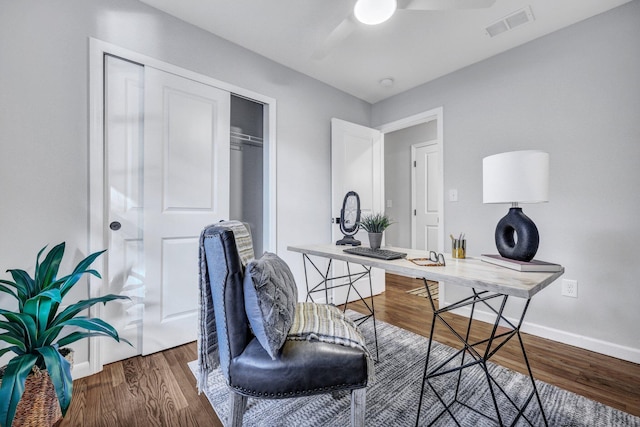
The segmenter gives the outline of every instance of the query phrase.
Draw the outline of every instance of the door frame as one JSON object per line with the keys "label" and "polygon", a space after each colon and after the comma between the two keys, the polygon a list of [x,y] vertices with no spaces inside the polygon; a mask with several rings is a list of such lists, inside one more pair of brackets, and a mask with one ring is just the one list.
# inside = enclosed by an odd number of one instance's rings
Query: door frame
{"label": "door frame", "polygon": [[[104,113],[104,56],[107,54],[197,81],[264,104],[264,155],[265,160],[263,202],[263,221],[265,226],[264,243],[265,250],[276,252],[276,190],[276,100],[258,93],[189,70],[101,40],[89,37],[89,202],[89,240],[88,244],[90,253],[107,248],[107,216],[105,198]],[[82,372],[81,376],[88,375],[101,371],[103,367],[101,359],[100,342],[99,338],[89,338],[89,372]],[[92,277],[89,280],[89,297],[99,297],[108,287],[108,283]],[[104,256],[96,261],[98,271],[106,271],[106,261]],[[90,309],[91,316],[100,317],[102,308],[97,304]]]}
{"label": "door frame", "polygon": [[[436,137],[433,141],[438,145],[438,160],[440,184],[440,193],[439,198],[440,210],[440,220],[438,226],[438,251],[442,252],[444,249],[445,210],[444,199],[444,151],[443,118],[444,112],[442,106],[381,125],[376,128],[384,134],[414,126],[420,124],[436,121]],[[415,231],[415,225],[412,218],[411,231],[412,235]],[[384,137],[382,142],[384,151]]]}

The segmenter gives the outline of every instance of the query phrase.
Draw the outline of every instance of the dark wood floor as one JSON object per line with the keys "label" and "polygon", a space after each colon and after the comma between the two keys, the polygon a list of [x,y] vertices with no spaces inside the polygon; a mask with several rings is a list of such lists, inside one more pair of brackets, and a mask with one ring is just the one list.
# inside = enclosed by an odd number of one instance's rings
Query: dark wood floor
{"label": "dark wood floor", "polygon": [[[196,359],[196,344],[192,343],[145,357],[136,357],[108,365],[98,374],[74,381],[73,402],[61,426],[222,426],[205,397],[197,394],[194,377],[187,366],[188,362]],[[633,414],[640,416],[640,365],[627,362],[525,334],[524,339],[532,369],[536,378]],[[431,311],[427,299],[405,293],[420,286],[422,282],[387,274],[387,291],[375,299],[376,318],[422,335],[428,335],[431,319]],[[524,364],[514,343],[496,355],[494,362],[524,373]],[[435,339],[443,344],[457,345],[449,332],[437,326]],[[464,330],[465,319],[451,314],[448,320]],[[479,322],[472,327],[472,333],[482,333],[488,326]],[[356,303],[349,308],[362,309]]]}

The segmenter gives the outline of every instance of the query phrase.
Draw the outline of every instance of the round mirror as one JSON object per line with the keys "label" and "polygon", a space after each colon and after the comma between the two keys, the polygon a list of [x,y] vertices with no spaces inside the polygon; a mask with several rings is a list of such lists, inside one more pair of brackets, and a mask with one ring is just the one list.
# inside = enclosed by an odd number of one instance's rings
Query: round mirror
{"label": "round mirror", "polygon": [[360,202],[359,195],[353,191],[349,191],[345,196],[342,207],[340,217],[340,231],[344,234],[344,238],[336,242],[337,245],[344,245],[359,246],[361,242],[352,237],[358,232],[361,211],[360,208]]}

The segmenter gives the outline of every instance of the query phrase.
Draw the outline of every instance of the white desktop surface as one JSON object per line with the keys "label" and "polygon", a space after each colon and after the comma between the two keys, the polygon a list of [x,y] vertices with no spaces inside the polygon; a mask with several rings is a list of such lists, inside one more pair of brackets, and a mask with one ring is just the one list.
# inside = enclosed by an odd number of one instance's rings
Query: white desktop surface
{"label": "white desktop surface", "polygon": [[[407,259],[385,260],[349,254],[342,251],[351,246],[339,246],[332,244],[315,244],[313,245],[300,245],[288,246],[288,250],[294,252],[349,262],[383,269],[387,272],[455,284],[461,286],[503,294],[528,299],[560,277],[564,272],[564,267],[558,272],[521,272],[484,262],[477,258],[453,259],[450,254],[445,254],[446,267],[421,267],[411,262]],[[424,251],[392,247],[384,247],[380,249],[407,253],[407,258],[427,258],[429,254]]]}

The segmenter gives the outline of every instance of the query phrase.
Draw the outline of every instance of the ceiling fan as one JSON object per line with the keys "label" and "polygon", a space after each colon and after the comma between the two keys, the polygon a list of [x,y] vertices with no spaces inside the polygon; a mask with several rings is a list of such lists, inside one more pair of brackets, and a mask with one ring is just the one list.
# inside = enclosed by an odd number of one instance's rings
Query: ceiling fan
{"label": "ceiling fan", "polygon": [[334,28],[322,44],[313,52],[312,59],[319,60],[325,58],[333,48],[350,36],[357,28],[360,23],[367,25],[378,25],[388,20],[396,13],[409,13],[457,9],[473,9],[488,8],[492,6],[496,0],[357,0],[353,10],[340,24]]}

